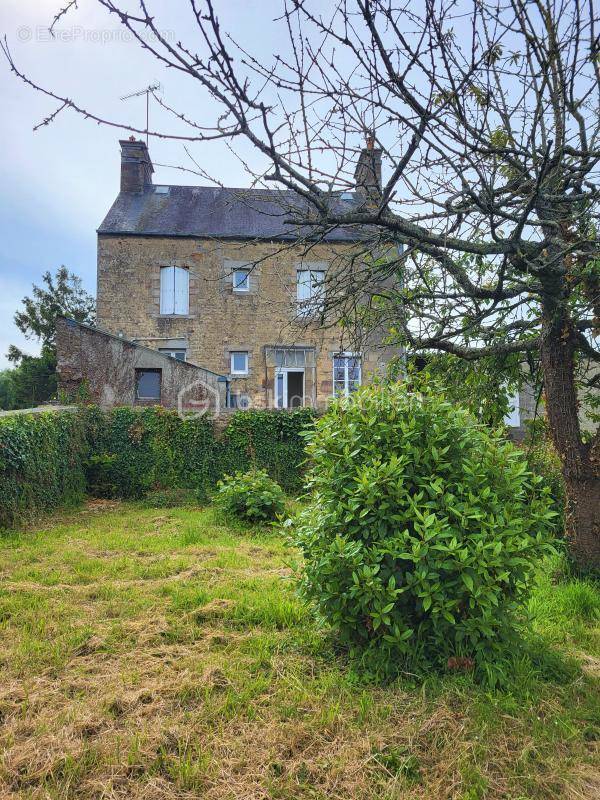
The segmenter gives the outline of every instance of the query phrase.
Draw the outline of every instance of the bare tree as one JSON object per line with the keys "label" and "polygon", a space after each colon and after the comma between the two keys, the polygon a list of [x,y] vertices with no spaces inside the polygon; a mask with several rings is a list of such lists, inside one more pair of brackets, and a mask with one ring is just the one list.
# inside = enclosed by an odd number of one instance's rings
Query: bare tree
{"label": "bare tree", "polygon": [[[165,67],[192,81],[213,99],[214,121],[196,120],[189,109],[176,109],[157,99],[173,117],[174,131],[149,131],[151,137],[172,137],[188,143],[213,139],[248,140],[270,167],[258,179],[293,191],[299,202],[286,210],[291,225],[300,225],[316,240],[333,227],[358,227],[365,232],[365,251],[335,271],[335,285],[328,287],[328,318],[357,315],[363,325],[384,320],[400,339],[418,349],[438,349],[468,359],[500,354],[532,354],[540,359],[549,425],[562,462],[569,501],[568,530],[572,553],[582,566],[600,566],[600,430],[586,442],[579,427],[576,367],[585,360],[592,384],[599,379],[600,275],[598,219],[600,139],[600,22],[593,0],[335,0],[284,0],[278,24],[287,38],[270,64],[220,28],[213,0],[188,0],[197,28],[186,41],[170,42],[146,0],[139,0],[137,13],[118,0],[97,0]],[[5,41],[4,51],[11,68],[23,81],[57,101],[57,109],[42,124],[50,123],[58,114],[70,109],[99,122],[136,130],[94,114],[93,110],[20,72]],[[362,189],[350,202],[340,202],[340,192],[354,186],[354,167],[366,134],[373,137],[360,166]],[[390,175],[380,189],[377,180],[381,155]],[[401,288],[383,279],[401,272]],[[55,19],[72,9],[69,2]]]}

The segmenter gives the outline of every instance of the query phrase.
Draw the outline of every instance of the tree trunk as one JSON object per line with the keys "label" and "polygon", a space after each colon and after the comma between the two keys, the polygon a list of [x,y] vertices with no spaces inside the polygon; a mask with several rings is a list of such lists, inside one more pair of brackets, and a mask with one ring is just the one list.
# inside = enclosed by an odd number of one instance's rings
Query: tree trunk
{"label": "tree trunk", "polygon": [[572,481],[565,479],[567,498],[567,508],[566,531],[569,543],[569,549],[575,561],[582,570],[600,569],[600,479],[596,478],[588,481]]}
{"label": "tree trunk", "polygon": [[566,535],[571,555],[582,570],[600,569],[600,441],[598,432],[592,444],[584,444],[581,437],[578,413],[579,406],[575,377],[574,357],[576,346],[576,335],[569,317],[558,313],[555,305],[552,309],[545,309],[540,355],[545,387],[545,402],[551,435],[561,460],[567,498]]}

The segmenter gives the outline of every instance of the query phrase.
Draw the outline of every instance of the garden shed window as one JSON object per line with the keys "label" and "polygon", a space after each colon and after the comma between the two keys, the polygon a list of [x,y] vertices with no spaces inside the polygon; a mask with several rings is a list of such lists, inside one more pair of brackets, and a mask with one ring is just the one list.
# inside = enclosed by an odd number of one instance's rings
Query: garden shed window
{"label": "garden shed window", "polygon": [[136,400],[155,400],[160,401],[161,393],[161,369],[136,369],[135,373],[136,381]]}
{"label": "garden shed window", "polygon": [[162,267],[160,273],[160,313],[167,315],[187,315],[189,312],[189,270],[181,267],[167,266],[169,267]]}

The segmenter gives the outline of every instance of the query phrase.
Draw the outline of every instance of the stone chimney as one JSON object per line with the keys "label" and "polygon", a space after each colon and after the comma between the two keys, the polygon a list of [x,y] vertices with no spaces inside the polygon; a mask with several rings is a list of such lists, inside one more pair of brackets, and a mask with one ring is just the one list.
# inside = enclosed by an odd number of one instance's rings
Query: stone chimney
{"label": "stone chimney", "polygon": [[382,153],[381,149],[375,148],[375,136],[371,133],[367,136],[366,143],[366,147],[361,151],[354,173],[357,191],[363,193],[367,199],[372,202],[377,203],[381,196],[382,190]]}
{"label": "stone chimney", "polygon": [[121,168],[120,189],[121,193],[130,193],[141,194],[148,186],[152,185],[152,179],[153,167],[146,144],[140,140],[136,140],[133,136],[126,140],[120,140],[121,150]]}

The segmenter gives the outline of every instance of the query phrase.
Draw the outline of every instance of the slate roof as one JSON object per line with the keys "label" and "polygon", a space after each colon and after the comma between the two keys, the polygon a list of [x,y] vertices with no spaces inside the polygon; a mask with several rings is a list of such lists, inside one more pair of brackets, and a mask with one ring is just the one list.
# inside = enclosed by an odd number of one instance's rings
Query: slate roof
{"label": "slate roof", "polygon": [[[294,209],[306,208],[305,201],[292,191],[257,189],[244,189],[192,186],[160,186],[150,185],[142,194],[120,193],[99,228],[98,234],[199,237],[226,239],[242,239],[293,240],[303,236],[310,235],[310,231],[286,223]],[[325,237],[326,241],[351,242],[364,238],[365,230],[357,226],[332,230]],[[333,198],[332,202],[335,212],[349,212],[358,208],[360,201],[356,194],[348,192]]]}

